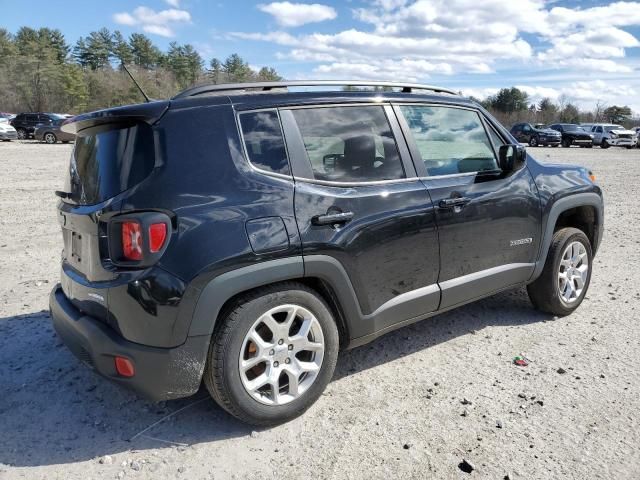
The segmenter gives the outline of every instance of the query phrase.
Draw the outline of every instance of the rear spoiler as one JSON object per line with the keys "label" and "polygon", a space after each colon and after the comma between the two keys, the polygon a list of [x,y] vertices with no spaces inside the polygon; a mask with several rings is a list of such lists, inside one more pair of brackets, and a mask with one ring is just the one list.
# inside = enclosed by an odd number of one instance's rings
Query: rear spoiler
{"label": "rear spoiler", "polygon": [[143,122],[151,125],[158,121],[169,108],[170,101],[155,101],[153,102],[112,108],[101,110],[72,117],[62,123],[61,131],[72,134],[76,134],[82,130],[88,128],[110,123],[131,122]]}

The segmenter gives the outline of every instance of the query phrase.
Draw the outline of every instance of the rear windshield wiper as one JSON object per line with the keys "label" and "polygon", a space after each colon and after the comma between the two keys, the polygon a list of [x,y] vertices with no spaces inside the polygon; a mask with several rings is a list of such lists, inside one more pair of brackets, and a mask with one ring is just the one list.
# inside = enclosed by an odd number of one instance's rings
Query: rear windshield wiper
{"label": "rear windshield wiper", "polygon": [[53,193],[55,193],[55,195],[63,199],[71,199],[72,197],[72,193],[57,190]]}

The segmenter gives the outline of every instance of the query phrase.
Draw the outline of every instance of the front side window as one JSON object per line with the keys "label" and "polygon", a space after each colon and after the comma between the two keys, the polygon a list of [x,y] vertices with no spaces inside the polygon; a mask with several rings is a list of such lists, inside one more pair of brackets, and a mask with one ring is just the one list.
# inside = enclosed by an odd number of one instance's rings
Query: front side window
{"label": "front side window", "polygon": [[315,179],[319,180],[345,182],[364,182],[402,179],[405,175],[394,137],[382,106],[346,106],[344,107],[331,107],[296,109],[292,112],[300,131]]}
{"label": "front side window", "polygon": [[240,115],[240,122],[247,153],[250,161],[257,168],[270,172],[288,175],[290,173],[288,160],[279,119],[277,112],[273,111],[262,111],[260,112],[254,112],[244,113]]}
{"label": "front side window", "polygon": [[[498,170],[498,165],[492,145],[482,123],[478,113],[474,111],[456,108],[433,106],[400,106],[412,134],[429,176],[433,176]],[[499,142],[496,146],[504,143],[496,134],[493,142]]]}

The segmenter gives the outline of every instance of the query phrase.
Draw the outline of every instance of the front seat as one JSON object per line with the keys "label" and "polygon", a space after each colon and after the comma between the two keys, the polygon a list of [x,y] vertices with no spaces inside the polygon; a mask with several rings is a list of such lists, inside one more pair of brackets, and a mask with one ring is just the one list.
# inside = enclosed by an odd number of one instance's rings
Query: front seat
{"label": "front seat", "polygon": [[373,135],[369,134],[354,136],[346,139],[344,146],[344,157],[338,160],[336,164],[336,172],[346,180],[359,180],[372,176],[373,172],[376,155],[375,139]]}

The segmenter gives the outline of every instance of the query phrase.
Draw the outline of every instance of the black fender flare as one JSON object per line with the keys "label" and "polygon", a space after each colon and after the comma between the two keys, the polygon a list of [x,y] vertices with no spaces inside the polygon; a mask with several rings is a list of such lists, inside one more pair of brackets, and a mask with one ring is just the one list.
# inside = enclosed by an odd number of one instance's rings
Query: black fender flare
{"label": "black fender flare", "polygon": [[545,221],[543,221],[543,237],[534,270],[530,279],[531,282],[536,279],[542,272],[553,237],[555,224],[562,213],[570,209],[583,206],[589,206],[594,207],[596,215],[596,242],[592,245],[594,256],[601,242],[603,233],[604,209],[602,197],[599,194],[592,192],[574,194],[558,199],[553,203]]}
{"label": "black fender flare", "polygon": [[221,309],[228,300],[238,294],[259,287],[279,282],[304,277],[304,271],[303,256],[289,257],[265,261],[230,271],[217,276],[208,282],[201,291],[196,303],[189,331],[188,336],[212,335],[216,321]]}

